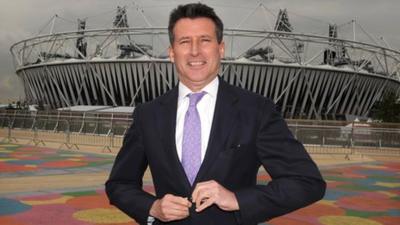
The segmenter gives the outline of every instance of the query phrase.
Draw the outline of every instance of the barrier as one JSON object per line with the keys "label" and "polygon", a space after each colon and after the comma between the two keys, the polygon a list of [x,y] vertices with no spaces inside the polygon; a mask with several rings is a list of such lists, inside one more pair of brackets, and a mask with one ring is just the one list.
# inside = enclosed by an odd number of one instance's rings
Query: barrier
{"label": "barrier", "polygon": [[[0,128],[0,136],[3,137],[3,142],[16,142],[19,140],[26,140],[35,145],[50,143],[59,143],[61,148],[75,149],[80,150],[79,146],[97,146],[102,149],[111,152],[113,148],[121,148],[124,136],[132,121],[129,114],[98,114],[94,113],[88,114],[74,112],[73,114],[58,113],[50,113],[32,114],[10,113],[2,113],[0,116],[0,122],[9,126]],[[334,154],[349,155],[353,154],[372,155],[400,155],[400,124],[364,123],[347,123],[343,121],[337,121],[289,120],[288,123],[290,129],[295,137],[304,144],[308,152],[312,154]],[[25,127],[33,127],[30,129]]]}

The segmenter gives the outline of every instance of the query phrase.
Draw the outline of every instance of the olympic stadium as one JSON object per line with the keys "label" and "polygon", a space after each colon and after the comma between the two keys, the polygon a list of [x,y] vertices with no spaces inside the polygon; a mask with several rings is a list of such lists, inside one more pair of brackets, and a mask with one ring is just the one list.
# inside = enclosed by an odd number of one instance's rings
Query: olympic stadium
{"label": "olympic stadium", "polygon": [[[400,52],[387,46],[371,41],[358,41],[359,34],[355,32],[358,25],[355,20],[343,25],[328,24],[322,34],[298,30],[286,9],[273,12],[260,3],[235,26],[225,28],[224,35],[226,54],[221,66],[220,75],[226,81],[272,99],[277,105],[283,116],[288,119],[320,119],[336,120],[351,116],[366,118],[374,105],[387,92],[400,93]],[[149,101],[171,89],[177,82],[177,72],[167,56],[169,43],[167,28],[152,26],[149,18],[140,7],[135,8],[119,7],[114,11],[111,28],[88,29],[87,19],[78,20],[73,31],[51,32],[17,42],[11,48],[17,75],[22,80],[27,101],[31,104],[44,104],[53,109],[80,106],[107,106],[111,107],[128,106],[133,107],[138,104]],[[129,26],[130,13],[134,13],[146,22],[144,26]],[[274,19],[266,20],[252,17],[261,11]],[[259,21],[265,28],[246,26],[249,21]],[[49,23],[53,27],[59,17],[55,16]],[[370,35],[365,32],[364,37]]]}
{"label": "olympic stadium", "polygon": [[[104,182],[108,176],[115,156],[123,144],[123,138],[132,122],[132,111],[136,105],[151,100],[165,92],[177,83],[177,73],[167,56],[168,42],[166,23],[171,6],[158,8],[152,15],[152,8],[135,5],[121,8],[78,20],[55,16],[46,23],[39,35],[15,43],[11,48],[17,75],[23,83],[28,104],[45,105],[45,109],[34,112],[21,109],[0,110],[0,224],[94,224],[136,225],[135,221],[109,205],[104,189]],[[330,23],[310,17],[304,25],[292,9],[274,11],[262,4],[237,8],[224,5],[212,5],[225,23],[225,34],[226,55],[219,75],[228,82],[273,99],[287,120],[289,128],[298,141],[303,143],[329,184],[324,199],[311,206],[262,224],[392,224],[398,224],[400,209],[399,187],[400,161],[400,124],[362,121],[385,93],[400,91],[400,53],[382,39],[375,39],[356,21]],[[151,173],[148,169],[144,175],[143,186],[145,191],[154,192]],[[257,183],[265,184],[271,180],[266,170],[259,170]],[[66,21],[71,27],[59,26]],[[94,27],[94,22],[102,25]],[[100,18],[107,22],[101,24]]]}

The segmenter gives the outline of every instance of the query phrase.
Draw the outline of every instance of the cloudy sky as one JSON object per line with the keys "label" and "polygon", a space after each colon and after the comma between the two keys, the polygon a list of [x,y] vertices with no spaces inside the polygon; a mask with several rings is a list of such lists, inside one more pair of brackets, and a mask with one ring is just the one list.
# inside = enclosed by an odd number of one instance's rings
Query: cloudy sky
{"label": "cloudy sky", "polygon": [[[139,6],[144,12],[153,26],[167,26],[168,13],[174,6],[192,1],[170,0],[46,0],[0,0],[0,103],[6,103],[24,96],[22,84],[16,75],[11,54],[9,50],[12,44],[21,40],[34,36],[41,30],[45,33],[50,31],[49,21],[56,13],[59,17],[54,28],[54,32],[72,30],[77,26],[73,23],[79,18],[88,18],[88,28],[111,27],[114,14],[117,6],[127,6],[128,8],[130,26],[141,26],[142,19],[135,9]],[[357,25],[357,39],[361,41],[369,41],[365,31],[378,39],[382,37],[393,49],[400,50],[400,0],[266,0],[204,0],[203,2],[213,6],[224,21],[226,27],[235,27],[261,3],[265,5],[271,17],[281,8],[287,8],[291,22],[299,32],[326,33],[328,23],[345,24],[355,18]],[[242,26],[256,26],[260,24],[260,19],[250,17]],[[351,33],[352,27],[343,28],[346,33]],[[266,24],[271,23],[266,20]]]}

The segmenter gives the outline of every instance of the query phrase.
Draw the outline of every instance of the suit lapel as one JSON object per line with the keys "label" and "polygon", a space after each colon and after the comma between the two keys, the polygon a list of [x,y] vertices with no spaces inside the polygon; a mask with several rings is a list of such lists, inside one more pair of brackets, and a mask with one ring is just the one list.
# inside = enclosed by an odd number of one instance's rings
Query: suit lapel
{"label": "suit lapel", "polygon": [[[160,104],[160,110],[156,117],[157,122],[160,135],[165,147],[164,148],[165,152],[166,160],[169,164],[172,171],[172,174],[176,174],[179,182],[186,188],[188,193],[190,190],[190,184],[186,177],[186,175],[177,154],[175,139],[176,119],[177,109],[178,91],[178,87],[176,86],[165,96],[161,99]],[[157,116],[161,114],[163,116]]]}
{"label": "suit lapel", "polygon": [[238,115],[238,111],[235,106],[238,99],[234,92],[230,89],[229,85],[220,79],[219,87],[212,126],[209,139],[208,145],[205,156],[199,171],[196,178],[195,183],[203,178],[207,173],[208,169],[212,166],[220,151],[224,149],[226,141],[227,140],[232,129],[235,125],[236,119]]}

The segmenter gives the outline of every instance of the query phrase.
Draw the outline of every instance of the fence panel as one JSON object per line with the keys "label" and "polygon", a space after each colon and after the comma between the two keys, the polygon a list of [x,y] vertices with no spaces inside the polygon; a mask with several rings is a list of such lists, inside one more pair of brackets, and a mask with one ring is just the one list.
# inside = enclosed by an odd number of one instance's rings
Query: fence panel
{"label": "fence panel", "polygon": [[113,145],[110,147],[118,147],[118,148],[122,147],[123,143],[124,136],[114,136],[113,139]]}
{"label": "fence panel", "polygon": [[9,129],[7,128],[1,128],[0,126],[0,137],[4,137],[2,138],[7,137],[8,137],[8,133]]}
{"label": "fence panel", "polygon": [[71,133],[70,136],[70,140],[69,144],[78,145],[84,145],[103,146],[110,146],[110,138],[109,136],[101,135],[92,135],[88,134],[84,135],[76,133]]}
{"label": "fence panel", "polygon": [[35,135],[35,134],[32,130],[20,129],[11,129],[11,137],[17,139],[21,139],[25,140],[34,141]]}
{"label": "fence panel", "polygon": [[40,141],[47,142],[64,143],[66,139],[66,133],[57,132],[43,131],[37,131],[37,140]]}

